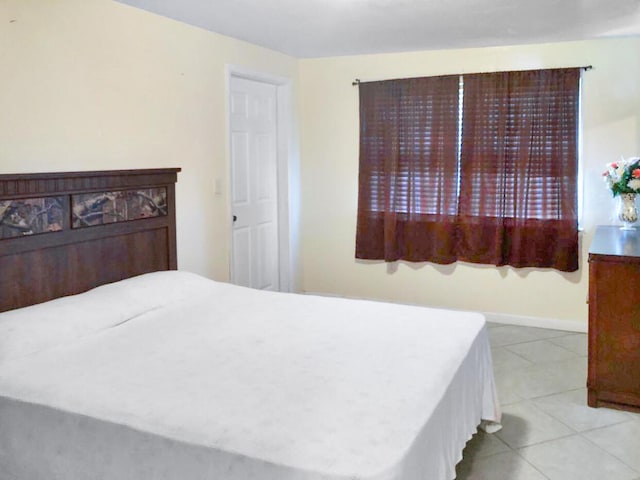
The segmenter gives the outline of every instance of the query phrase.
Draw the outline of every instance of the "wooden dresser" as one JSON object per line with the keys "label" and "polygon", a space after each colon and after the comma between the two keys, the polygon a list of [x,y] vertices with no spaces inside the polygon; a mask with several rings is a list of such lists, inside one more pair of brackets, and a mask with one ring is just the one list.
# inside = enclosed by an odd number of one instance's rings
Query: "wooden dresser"
{"label": "wooden dresser", "polygon": [[600,226],[597,230],[589,252],[589,353],[588,376],[588,404],[593,407],[604,406],[633,411],[640,411],[640,230],[624,231],[614,226]]}

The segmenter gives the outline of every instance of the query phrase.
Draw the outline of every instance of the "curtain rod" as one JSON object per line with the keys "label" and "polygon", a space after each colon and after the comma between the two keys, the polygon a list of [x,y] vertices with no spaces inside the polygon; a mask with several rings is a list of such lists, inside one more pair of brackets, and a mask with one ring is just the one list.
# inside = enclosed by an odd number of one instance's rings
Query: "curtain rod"
{"label": "curtain rod", "polygon": [[[565,67],[568,68],[578,68],[582,70],[587,71],[593,69],[593,65],[586,65],[588,66],[572,67]],[[352,83],[353,86],[358,86],[362,83],[366,83],[368,82],[363,82],[358,78],[356,78]],[[478,74],[477,71],[476,73],[472,73],[460,74],[461,75],[469,75]],[[481,72],[484,73],[496,73],[494,72]],[[543,70],[541,69],[535,69],[538,70]],[[526,71],[528,70],[524,70],[522,71]]]}

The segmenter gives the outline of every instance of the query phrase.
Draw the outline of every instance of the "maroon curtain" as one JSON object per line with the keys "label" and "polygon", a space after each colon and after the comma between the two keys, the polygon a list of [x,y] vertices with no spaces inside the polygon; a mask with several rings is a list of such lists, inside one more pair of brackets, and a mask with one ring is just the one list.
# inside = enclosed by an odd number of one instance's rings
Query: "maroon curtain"
{"label": "maroon curtain", "polygon": [[356,241],[356,257],[363,259],[430,261],[438,263],[450,263],[456,261],[455,242],[456,217],[458,206],[458,185],[457,138],[459,106],[459,76],[445,76],[364,83],[360,85],[360,153],[358,215]]}
{"label": "maroon curtain", "polygon": [[458,258],[469,262],[520,267],[551,267],[564,271],[575,271],[578,267],[577,190],[577,132],[578,124],[579,68],[535,71],[493,73],[464,76],[463,124],[459,207]]}

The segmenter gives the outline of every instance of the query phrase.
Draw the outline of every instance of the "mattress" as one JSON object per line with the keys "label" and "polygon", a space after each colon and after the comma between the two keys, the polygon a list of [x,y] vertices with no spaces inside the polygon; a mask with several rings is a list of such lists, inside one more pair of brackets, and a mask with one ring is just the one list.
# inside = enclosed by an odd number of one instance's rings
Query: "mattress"
{"label": "mattress", "polygon": [[482,420],[500,422],[485,319],[478,314],[373,302],[259,291],[213,281],[185,272],[156,272],[98,288],[84,294],[0,314],[0,479],[23,480],[137,479],[314,480],[451,480],[464,446]]}

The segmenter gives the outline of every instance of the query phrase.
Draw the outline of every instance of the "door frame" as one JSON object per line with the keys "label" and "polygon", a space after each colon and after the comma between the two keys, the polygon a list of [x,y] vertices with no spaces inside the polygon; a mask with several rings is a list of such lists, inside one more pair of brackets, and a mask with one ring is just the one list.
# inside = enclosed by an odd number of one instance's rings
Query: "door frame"
{"label": "door frame", "polygon": [[233,187],[231,179],[231,143],[230,110],[231,79],[235,77],[276,86],[276,134],[278,226],[279,290],[285,292],[293,292],[293,263],[291,253],[291,215],[290,200],[291,185],[290,166],[293,149],[292,144],[292,79],[277,76],[236,65],[228,64],[225,69],[226,99],[225,105],[227,133],[226,137],[227,179],[229,187],[227,197],[227,214],[229,229],[229,278],[233,282],[233,263],[232,212],[231,191]]}

